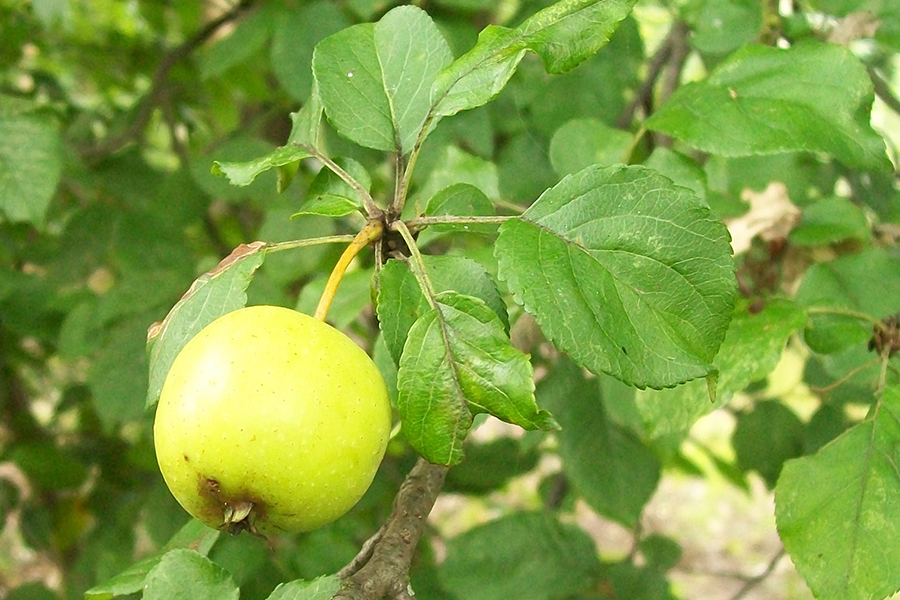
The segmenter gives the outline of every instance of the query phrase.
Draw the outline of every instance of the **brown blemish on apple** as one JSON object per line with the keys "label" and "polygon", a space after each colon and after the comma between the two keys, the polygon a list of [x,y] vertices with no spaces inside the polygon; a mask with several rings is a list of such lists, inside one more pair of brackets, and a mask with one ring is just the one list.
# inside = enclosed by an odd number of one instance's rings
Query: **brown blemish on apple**
{"label": "brown blemish on apple", "polygon": [[218,528],[233,535],[246,531],[251,534],[266,539],[257,529],[256,522],[260,520],[265,521],[265,509],[263,503],[243,491],[238,491],[234,493],[226,493],[222,491],[220,482],[213,478],[209,478],[198,474],[198,493],[205,501],[205,511],[213,520],[221,522]]}

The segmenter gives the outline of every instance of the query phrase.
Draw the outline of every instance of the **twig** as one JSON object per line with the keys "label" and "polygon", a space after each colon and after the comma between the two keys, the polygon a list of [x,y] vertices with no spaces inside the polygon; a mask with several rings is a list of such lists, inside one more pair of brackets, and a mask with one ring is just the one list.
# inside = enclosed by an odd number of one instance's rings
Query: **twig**
{"label": "twig", "polygon": [[625,129],[629,127],[638,108],[647,104],[651,98],[657,80],[669,58],[672,47],[673,28],[661,44],[649,63],[647,74],[643,82],[636,92],[635,96],[616,121],[616,128]]}
{"label": "twig", "polygon": [[[358,556],[338,574],[357,569],[352,575],[342,576],[343,582],[341,591],[335,596],[335,600],[379,600],[385,597],[393,599],[407,599],[412,597],[409,587],[409,569],[416,547],[425,527],[426,520],[441,490],[448,468],[430,463],[420,458],[403,483],[395,499],[392,513],[379,531],[374,542],[363,545],[372,545],[370,555],[365,561]],[[358,567],[357,562],[365,562],[363,566]]]}
{"label": "twig", "polygon": [[867,72],[873,84],[875,94],[892,110],[896,113],[900,115],[900,99],[894,94],[889,85],[871,66],[867,66]]}
{"label": "twig", "polygon": [[[658,102],[661,106],[672,95],[679,86],[682,72],[690,50],[687,40],[689,29],[686,23],[678,20],[672,27],[670,38],[671,49],[668,58],[666,72],[662,77],[661,86]],[[673,142],[671,137],[661,134],[656,134],[653,139],[656,146],[671,147]]]}
{"label": "twig", "polygon": [[762,573],[749,579],[731,599],[732,600],[739,600],[744,597],[755,587],[767,578],[774,570],[778,563],[785,554],[785,549],[782,547],[780,551],[774,556]]}
{"label": "twig", "polygon": [[208,24],[199,31],[163,56],[155,69],[148,92],[139,103],[135,117],[130,126],[116,136],[107,139],[85,152],[86,158],[93,159],[115,152],[140,135],[150,120],[154,109],[164,97],[164,89],[170,70],[178,63],[219,30],[223,26],[240,17],[252,5],[254,0],[241,0],[230,10]]}

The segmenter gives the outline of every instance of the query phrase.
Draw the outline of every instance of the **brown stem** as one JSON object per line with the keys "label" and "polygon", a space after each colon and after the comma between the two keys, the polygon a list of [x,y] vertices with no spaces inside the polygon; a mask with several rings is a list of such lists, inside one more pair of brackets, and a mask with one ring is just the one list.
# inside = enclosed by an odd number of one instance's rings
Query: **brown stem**
{"label": "brown stem", "polygon": [[[671,50],[668,58],[666,71],[662,78],[659,100],[660,105],[664,104],[679,86],[682,72],[690,50],[687,40],[689,29],[686,23],[679,21],[674,24],[670,35]],[[669,136],[658,134],[654,136],[655,145],[671,147],[673,141]]]}
{"label": "brown stem", "polygon": [[379,600],[385,597],[393,599],[404,599],[412,597],[409,587],[409,568],[419,540],[424,530],[427,518],[441,490],[448,468],[430,463],[420,458],[403,483],[395,499],[392,513],[374,538],[374,543],[366,542],[360,554],[338,574],[343,580],[342,590],[333,598],[343,600]]}
{"label": "brown stem", "polygon": [[638,108],[647,105],[651,98],[655,84],[668,60],[672,46],[673,29],[663,41],[649,63],[647,74],[641,86],[636,92],[635,96],[616,121],[616,128],[625,129],[629,127]]}
{"label": "brown stem", "polygon": [[140,102],[131,125],[119,134],[105,140],[93,148],[87,150],[85,154],[87,159],[96,159],[120,149],[139,136],[149,122],[155,108],[165,96],[165,85],[172,68],[218,31],[221,27],[237,19],[250,8],[254,0],[241,0],[230,10],[209,23],[199,31],[163,56],[155,69],[148,92]]}
{"label": "brown stem", "polygon": [[867,66],[867,71],[873,84],[875,94],[883,101],[885,105],[898,114],[900,114],[900,99],[894,94],[889,85],[871,66]]}

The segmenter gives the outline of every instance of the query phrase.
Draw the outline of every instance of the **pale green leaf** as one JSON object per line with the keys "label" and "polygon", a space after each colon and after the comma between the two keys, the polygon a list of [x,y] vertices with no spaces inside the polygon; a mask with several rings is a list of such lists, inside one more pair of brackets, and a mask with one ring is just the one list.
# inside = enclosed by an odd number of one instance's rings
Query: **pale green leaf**
{"label": "pale green leaf", "polygon": [[297,580],[279,584],[266,600],[330,600],[340,589],[342,581],[334,575],[330,575],[317,578],[311,581]]}
{"label": "pale green leaf", "polygon": [[597,119],[575,119],[568,122],[556,131],[550,143],[550,160],[556,173],[562,177],[579,171],[592,165],[606,166],[621,163],[628,158],[624,155],[631,148],[633,136],[628,132],[612,128]]}
{"label": "pale green leaf", "polygon": [[241,162],[215,161],[212,170],[213,174],[226,176],[232,185],[239,186],[246,186],[252,183],[258,175],[273,168],[287,165],[312,156],[312,154],[298,145],[290,145],[280,147],[265,156],[248,161]]}
{"label": "pale green leaf", "polygon": [[9,114],[0,115],[0,219],[28,222],[38,226],[42,225],[49,205],[56,191],[62,168],[62,146],[57,126],[48,118],[40,115],[18,114],[11,110]]}
{"label": "pale green leaf", "polygon": [[728,233],[723,224],[712,217],[708,208],[691,193],[645,167],[590,167],[566,178],[545,193],[518,219],[503,223],[495,248],[501,278],[505,279],[516,298],[535,318],[556,346],[594,373],[605,372],[638,387],[666,388],[713,372],[712,360],[724,336],[731,315],[735,286]]}
{"label": "pale green leaf", "polygon": [[463,459],[462,444],[472,423],[473,415],[486,412],[527,429],[553,428],[555,423],[549,414],[538,409],[535,402],[532,366],[527,357],[513,347],[497,315],[480,299],[449,291],[437,295],[437,307],[424,313],[411,327],[400,361],[398,376],[398,408],[405,438],[429,462],[452,465]]}
{"label": "pale green leaf", "polygon": [[263,263],[265,246],[261,241],[239,246],[214,269],[204,274],[193,283],[191,287],[166,316],[162,322],[154,325],[148,334],[150,373],[146,404],[149,408],[156,403],[169,370],[177,355],[186,343],[203,328],[217,318],[229,312],[245,306],[247,300],[246,291],[254,272]]}
{"label": "pale green leaf", "polygon": [[702,380],[692,381],[672,389],[638,391],[635,400],[645,426],[646,433],[652,438],[685,432],[701,417],[728,402],[734,394],[768,375],[775,367],[789,338],[803,327],[807,315],[801,307],[787,300],[772,300],[759,312],[752,312],[748,301],[738,303],[721,347],[713,362],[718,371],[717,402],[711,402],[706,383]]}
{"label": "pale green leaf", "polygon": [[450,49],[440,32],[425,12],[415,6],[403,6],[391,10],[376,24],[365,23],[348,28],[325,39],[316,46],[313,57],[313,71],[328,118],[341,135],[361,145],[379,150],[409,152],[415,144],[430,107],[430,90],[437,73],[452,60]]}
{"label": "pale green leaf", "polygon": [[778,532],[792,560],[816,596],[822,600],[870,600],[888,597],[900,590],[900,472],[897,467],[900,456],[900,388],[890,387],[885,390],[880,404],[868,419],[837,438],[814,455],[790,461],[784,467],[776,488],[776,516]]}
{"label": "pale green leaf", "polygon": [[143,590],[143,600],[238,600],[240,591],[226,570],[193,550],[183,549],[174,549],[164,555],[157,566],[153,568],[147,576]]}
{"label": "pale green leaf", "polygon": [[142,590],[148,574],[157,566],[168,551],[178,548],[186,548],[194,551],[203,556],[207,555],[220,535],[219,531],[208,527],[193,518],[177,532],[161,551],[146,557],[137,562],[126,570],[103,584],[91,588],[84,593],[86,600],[108,600],[112,598],[136,593]]}
{"label": "pale green leaf", "polygon": [[877,170],[890,169],[883,140],[869,126],[869,114],[873,100],[873,88],[864,66],[847,48],[833,44],[805,43],[786,50],[764,46],[749,46],[735,53],[716,67],[707,79],[680,87],[646,123],[646,128],[667,134],[706,152],[726,156],[743,156],[794,151],[823,152],[852,167]]}
{"label": "pale green leaf", "polygon": [[[308,199],[293,216],[308,214],[336,217],[343,216],[357,211],[365,214],[363,198],[347,183],[331,170],[322,168],[311,184],[307,194]],[[365,168],[355,160],[347,158],[337,158],[334,162],[356,180],[367,192],[371,186],[371,179]]]}

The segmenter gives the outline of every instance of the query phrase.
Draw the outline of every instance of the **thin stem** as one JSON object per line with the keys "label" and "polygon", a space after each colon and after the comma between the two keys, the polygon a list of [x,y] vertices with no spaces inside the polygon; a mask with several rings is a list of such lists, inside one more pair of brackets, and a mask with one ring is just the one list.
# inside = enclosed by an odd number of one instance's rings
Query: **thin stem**
{"label": "thin stem", "polygon": [[429,113],[419,133],[418,137],[407,162],[400,184],[395,191],[395,196],[390,211],[392,215],[400,215],[403,209],[411,180],[412,174],[418,159],[423,144],[429,130],[434,119],[434,113]]}
{"label": "thin stem", "polygon": [[383,211],[378,208],[371,195],[355,178],[316,148],[308,144],[295,144],[299,147],[313,155],[316,159],[320,160],[326,167],[337,175],[355,191],[363,200],[369,218],[373,219],[382,217]]}
{"label": "thin stem", "polygon": [[651,98],[655,84],[669,58],[672,48],[673,28],[664,40],[650,61],[647,74],[642,84],[629,104],[616,121],[616,128],[625,129],[630,126],[636,112],[639,107],[647,105]]}
{"label": "thin stem", "polygon": [[519,216],[468,216],[446,215],[437,215],[435,216],[423,216],[414,218],[405,222],[407,226],[413,228],[426,227],[430,225],[447,224],[447,225],[468,224],[501,224],[512,219],[517,219]]}
{"label": "thin stem", "polygon": [[500,199],[492,200],[492,204],[497,208],[503,208],[514,212],[520,214],[524,212],[528,208],[506,200]]}
{"label": "thin stem", "polygon": [[313,317],[324,322],[338,288],[348,266],[359,252],[372,242],[380,239],[383,232],[383,223],[379,220],[370,220],[354,238],[342,254],[332,271],[327,282]]}
{"label": "thin stem", "polygon": [[884,329],[884,324],[879,320],[865,313],[841,307],[821,306],[815,306],[807,308],[807,314],[825,314],[850,317],[869,322],[880,330]]}
{"label": "thin stem", "polygon": [[267,253],[275,252],[316,245],[330,243],[348,243],[353,241],[356,236],[352,234],[346,234],[342,235],[336,235],[280,242],[270,243],[266,243],[265,248]]}
{"label": "thin stem", "polygon": [[764,571],[760,574],[749,579],[731,599],[732,600],[739,600],[744,597],[755,587],[767,578],[774,570],[779,562],[785,554],[785,549],[782,547],[780,551],[774,556]]}
{"label": "thin stem", "polygon": [[422,256],[411,233],[406,224],[402,221],[396,221],[391,226],[392,230],[400,233],[410,250],[410,259],[408,263],[422,290],[431,308],[437,310],[438,308],[435,299],[436,293],[426,272]]}
{"label": "thin stem", "polygon": [[824,387],[814,386],[810,386],[810,391],[817,393],[827,393],[848,382],[853,377],[860,372],[875,365],[877,358],[876,360],[868,361],[858,366],[847,373],[839,379]]}
{"label": "thin stem", "polygon": [[900,115],[900,100],[892,91],[888,83],[877,73],[873,67],[867,65],[867,71],[873,84],[875,94],[892,110],[896,113]]}
{"label": "thin stem", "polygon": [[636,133],[635,133],[631,143],[622,156],[621,163],[628,164],[637,146],[645,135],[647,131],[642,125]]}

